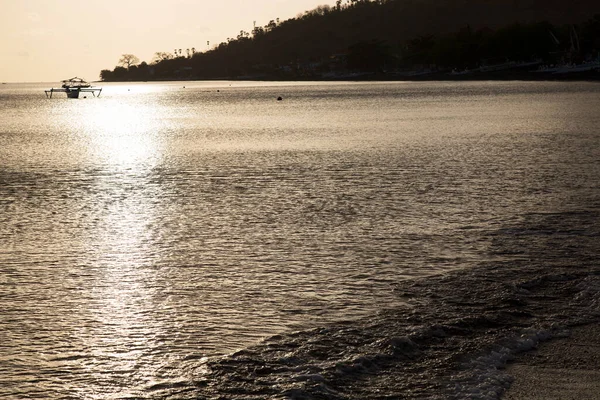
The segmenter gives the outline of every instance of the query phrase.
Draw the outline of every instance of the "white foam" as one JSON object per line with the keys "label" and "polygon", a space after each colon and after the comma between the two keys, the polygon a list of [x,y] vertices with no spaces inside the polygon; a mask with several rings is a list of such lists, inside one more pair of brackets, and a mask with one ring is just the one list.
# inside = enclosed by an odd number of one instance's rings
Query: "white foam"
{"label": "white foam", "polygon": [[489,399],[498,399],[501,395],[512,383],[513,379],[504,369],[507,363],[515,358],[515,354],[535,349],[540,342],[548,340],[555,337],[562,337],[569,334],[567,330],[561,329],[554,331],[545,330],[529,331],[524,333],[520,336],[508,341],[505,345],[477,357],[467,362],[464,366],[467,370],[462,374],[455,377],[462,382],[455,384],[454,391],[458,398],[465,398],[486,400]]}

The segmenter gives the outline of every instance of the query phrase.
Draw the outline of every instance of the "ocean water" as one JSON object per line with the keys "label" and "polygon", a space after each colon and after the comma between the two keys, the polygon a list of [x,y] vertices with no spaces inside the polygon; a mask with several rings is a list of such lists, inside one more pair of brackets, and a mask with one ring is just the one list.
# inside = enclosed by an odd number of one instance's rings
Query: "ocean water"
{"label": "ocean water", "polygon": [[306,399],[499,398],[512,380],[502,367],[521,352],[535,347],[539,341],[568,334],[569,326],[597,322],[600,316],[600,84],[583,82],[271,83],[235,82],[105,83],[101,96],[76,99],[43,95],[53,84],[0,84],[0,399]]}

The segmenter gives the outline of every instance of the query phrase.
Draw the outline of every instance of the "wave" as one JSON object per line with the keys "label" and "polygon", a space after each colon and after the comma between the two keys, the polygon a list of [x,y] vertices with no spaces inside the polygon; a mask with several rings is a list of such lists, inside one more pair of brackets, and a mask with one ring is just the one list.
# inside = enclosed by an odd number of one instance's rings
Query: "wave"
{"label": "wave", "polygon": [[513,380],[503,368],[520,353],[533,349],[542,341],[566,336],[570,327],[597,322],[600,318],[600,269],[597,264],[599,221],[597,212],[583,211],[560,214],[533,214],[525,216],[520,226],[493,232],[490,253],[504,256],[478,267],[417,280],[405,280],[396,285],[395,294],[404,305],[384,310],[370,317],[272,337],[258,345],[225,356],[190,361],[191,386],[181,391],[171,391],[167,397],[180,399],[188,395],[203,398],[252,399],[421,399],[498,399]]}

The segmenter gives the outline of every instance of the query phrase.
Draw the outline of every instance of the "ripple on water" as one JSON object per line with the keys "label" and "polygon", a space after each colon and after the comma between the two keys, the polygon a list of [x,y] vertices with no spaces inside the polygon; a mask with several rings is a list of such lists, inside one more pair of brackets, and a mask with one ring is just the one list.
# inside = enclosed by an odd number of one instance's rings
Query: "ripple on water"
{"label": "ripple on water", "polygon": [[[255,398],[281,394],[346,398],[345,385],[368,398],[377,390],[411,389],[417,397],[439,376],[450,379],[452,371],[436,369],[444,358],[458,356],[449,346],[413,365],[395,362],[421,357],[423,344],[435,344],[439,335],[449,335],[459,348],[474,349],[486,341],[462,342],[454,334],[464,329],[475,336],[499,319],[485,303],[502,304],[499,313],[532,311],[507,309],[524,300],[497,287],[486,280],[486,267],[497,280],[518,280],[517,266],[528,278],[573,259],[582,264],[596,257],[598,192],[597,93],[586,84],[518,83],[294,84],[278,87],[286,101],[274,104],[271,85],[228,86],[216,94],[202,83],[187,84],[184,92],[166,84],[133,85],[130,94],[108,84],[102,98],[83,101],[37,101],[28,89],[0,107],[0,279],[0,397],[183,398],[200,395]],[[422,368],[431,373],[394,383],[384,376],[411,376],[408,370]],[[435,279],[422,277],[471,268],[481,272]],[[450,305],[461,304],[483,318],[470,320]],[[513,329],[519,324],[510,318],[503,326]],[[359,375],[363,389],[349,384]],[[248,347],[267,337],[272,338],[257,347]],[[253,377],[254,382],[240,381],[240,376]],[[510,267],[512,276],[497,272]],[[228,377],[239,380],[227,388]],[[538,260],[528,271],[527,260]]]}

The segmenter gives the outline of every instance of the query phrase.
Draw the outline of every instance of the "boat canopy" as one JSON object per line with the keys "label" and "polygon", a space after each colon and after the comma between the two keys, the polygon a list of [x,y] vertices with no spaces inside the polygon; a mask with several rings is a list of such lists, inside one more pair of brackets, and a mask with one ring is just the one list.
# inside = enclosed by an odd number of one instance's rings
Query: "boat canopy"
{"label": "boat canopy", "polygon": [[86,88],[91,86],[92,85],[83,79],[78,77],[73,77],[73,78],[62,80],[63,85],[61,86],[64,88]]}

